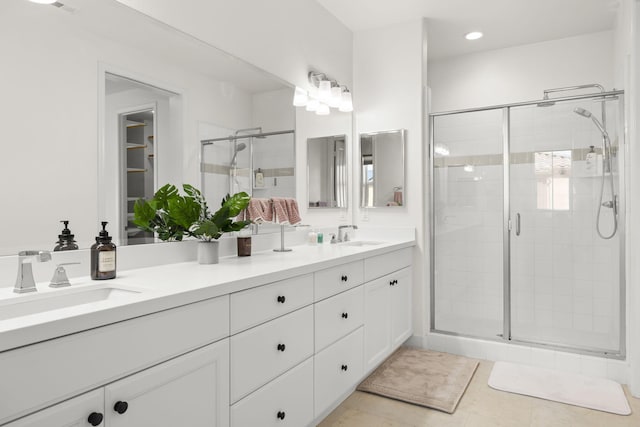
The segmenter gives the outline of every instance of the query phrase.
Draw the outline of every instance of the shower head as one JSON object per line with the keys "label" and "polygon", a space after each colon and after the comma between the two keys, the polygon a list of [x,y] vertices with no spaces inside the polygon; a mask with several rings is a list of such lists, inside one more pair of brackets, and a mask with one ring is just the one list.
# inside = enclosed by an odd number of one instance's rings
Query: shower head
{"label": "shower head", "polygon": [[573,111],[577,114],[582,116],[586,118],[590,118],[592,115],[592,113],[587,110],[584,109],[579,107],[575,107]]}
{"label": "shower head", "polygon": [[240,143],[236,145],[235,144],[234,151],[234,155],[238,153],[236,152],[242,151],[247,148],[245,143]]}

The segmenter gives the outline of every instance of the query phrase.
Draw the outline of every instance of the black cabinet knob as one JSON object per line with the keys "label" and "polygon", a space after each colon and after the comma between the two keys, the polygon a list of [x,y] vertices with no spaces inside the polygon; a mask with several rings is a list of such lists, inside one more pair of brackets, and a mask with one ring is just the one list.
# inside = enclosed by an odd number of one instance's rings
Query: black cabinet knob
{"label": "black cabinet knob", "polygon": [[344,312],[345,313],[342,313],[341,317],[345,319],[349,318],[348,317],[348,313]]}
{"label": "black cabinet knob", "polygon": [[396,279],[394,279],[394,285],[397,284],[398,284],[398,280]]}
{"label": "black cabinet knob", "polygon": [[342,371],[347,371],[348,367],[348,365],[342,365],[341,368]]}
{"label": "black cabinet knob", "polygon": [[278,411],[277,416],[278,419],[283,420],[285,419],[286,413],[283,411]]}
{"label": "black cabinet knob", "polygon": [[277,350],[283,352],[284,352],[286,347],[285,348],[285,344],[278,344],[277,346]]}
{"label": "black cabinet knob", "polygon": [[119,401],[115,403],[114,407],[114,411],[118,413],[119,414],[123,414],[127,411],[128,407],[128,403],[123,401]]}
{"label": "black cabinet knob", "polygon": [[281,303],[285,303],[286,298],[284,297],[286,296],[278,296],[277,298],[277,302]]}
{"label": "black cabinet knob", "polygon": [[347,282],[348,280],[348,276],[346,275],[342,275],[341,278],[342,281]]}
{"label": "black cabinet knob", "polygon": [[103,420],[104,417],[102,413],[94,412],[89,415],[89,416],[87,420],[92,426],[97,426],[101,424]]}

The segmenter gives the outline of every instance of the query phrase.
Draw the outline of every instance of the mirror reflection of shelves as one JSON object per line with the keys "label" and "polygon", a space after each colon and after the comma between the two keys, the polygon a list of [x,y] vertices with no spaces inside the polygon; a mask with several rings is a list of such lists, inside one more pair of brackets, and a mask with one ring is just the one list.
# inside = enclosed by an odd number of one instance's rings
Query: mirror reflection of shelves
{"label": "mirror reflection of shelves", "polygon": [[154,118],[154,110],[150,109],[143,111],[138,111],[123,115],[123,121],[122,138],[124,139],[126,148],[125,153],[126,169],[124,187],[125,194],[123,196],[127,212],[123,212],[124,224],[122,238],[128,244],[140,244],[153,242],[154,238],[153,234],[140,229],[133,223],[134,215],[134,204],[139,199],[148,199],[152,197],[154,192]]}

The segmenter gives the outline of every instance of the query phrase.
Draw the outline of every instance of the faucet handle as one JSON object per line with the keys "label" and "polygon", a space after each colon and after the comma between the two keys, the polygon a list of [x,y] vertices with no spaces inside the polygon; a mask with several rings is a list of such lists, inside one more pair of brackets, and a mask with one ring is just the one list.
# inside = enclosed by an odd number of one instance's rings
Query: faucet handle
{"label": "faucet handle", "polygon": [[65,287],[70,286],[70,282],[64,268],[65,265],[73,265],[80,264],[80,262],[71,262],[67,263],[62,263],[58,264],[56,268],[53,276],[49,285],[49,287],[56,288]]}

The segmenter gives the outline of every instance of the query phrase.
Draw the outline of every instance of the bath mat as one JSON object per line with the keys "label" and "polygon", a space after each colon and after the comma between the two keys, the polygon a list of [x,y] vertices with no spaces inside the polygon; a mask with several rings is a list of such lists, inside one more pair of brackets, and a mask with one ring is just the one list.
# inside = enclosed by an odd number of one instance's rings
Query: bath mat
{"label": "bath mat", "polygon": [[478,365],[478,361],[450,354],[405,347],[401,347],[358,386],[358,390],[367,392],[443,411],[449,413],[453,413],[473,376]]}
{"label": "bath mat", "polygon": [[628,415],[632,413],[621,385],[610,380],[569,373],[554,370],[503,362],[496,362],[488,381],[489,386],[499,390],[526,395],[621,415]]}

